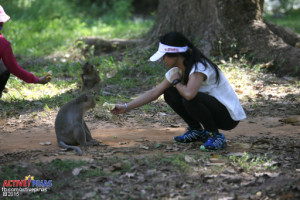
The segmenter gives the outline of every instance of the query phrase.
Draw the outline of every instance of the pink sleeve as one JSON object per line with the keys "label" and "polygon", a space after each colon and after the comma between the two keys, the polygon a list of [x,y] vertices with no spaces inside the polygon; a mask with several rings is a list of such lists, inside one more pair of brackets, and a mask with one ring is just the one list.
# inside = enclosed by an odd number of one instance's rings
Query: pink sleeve
{"label": "pink sleeve", "polygon": [[7,45],[3,52],[3,56],[2,59],[8,71],[14,75],[27,83],[37,83],[39,82],[39,78],[33,75],[32,73],[28,72],[24,69],[19,66],[14,56],[12,49],[10,45]]}

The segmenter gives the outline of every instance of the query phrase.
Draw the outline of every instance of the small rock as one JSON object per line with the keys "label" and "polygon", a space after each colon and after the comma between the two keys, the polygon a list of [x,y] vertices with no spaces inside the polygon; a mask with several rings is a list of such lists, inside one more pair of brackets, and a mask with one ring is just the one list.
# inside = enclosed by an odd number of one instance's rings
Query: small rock
{"label": "small rock", "polygon": [[139,148],[147,150],[149,149],[149,147],[141,145],[140,144]]}
{"label": "small rock", "polygon": [[262,196],[262,192],[260,191],[259,190],[256,194],[257,197],[261,197]]}

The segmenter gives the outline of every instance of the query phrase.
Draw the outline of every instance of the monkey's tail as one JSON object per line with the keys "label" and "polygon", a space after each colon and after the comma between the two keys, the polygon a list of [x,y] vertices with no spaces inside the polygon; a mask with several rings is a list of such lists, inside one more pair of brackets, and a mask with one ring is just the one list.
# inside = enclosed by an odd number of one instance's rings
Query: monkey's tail
{"label": "monkey's tail", "polygon": [[79,156],[82,156],[82,151],[79,147],[73,146],[68,145],[63,142],[64,141],[58,140],[58,143],[60,147],[68,149],[72,149],[76,151]]}

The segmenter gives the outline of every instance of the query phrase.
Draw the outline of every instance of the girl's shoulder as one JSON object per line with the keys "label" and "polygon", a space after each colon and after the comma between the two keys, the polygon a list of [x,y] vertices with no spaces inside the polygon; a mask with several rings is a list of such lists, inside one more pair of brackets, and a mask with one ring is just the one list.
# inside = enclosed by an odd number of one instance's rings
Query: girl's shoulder
{"label": "girl's shoulder", "polygon": [[206,61],[205,62],[204,60],[205,64],[201,62],[197,62],[193,67],[191,71],[196,72],[206,72],[204,71],[208,72],[212,70],[214,70],[210,63]]}
{"label": "girl's shoulder", "polygon": [[10,45],[10,43],[0,32],[0,44],[2,47],[6,45]]}

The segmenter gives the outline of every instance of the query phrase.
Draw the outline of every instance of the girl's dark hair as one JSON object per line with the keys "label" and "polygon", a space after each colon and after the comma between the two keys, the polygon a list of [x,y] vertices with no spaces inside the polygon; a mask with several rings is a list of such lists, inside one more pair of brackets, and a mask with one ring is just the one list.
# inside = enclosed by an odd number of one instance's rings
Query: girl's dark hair
{"label": "girl's dark hair", "polygon": [[[207,67],[211,67],[215,70],[216,74],[216,83],[219,83],[220,76],[219,73],[219,69],[217,65],[215,64],[209,59],[197,48],[193,45],[193,43],[188,40],[185,36],[178,32],[170,32],[159,38],[159,39],[161,43],[166,45],[173,46],[181,47],[188,46],[189,50],[185,52],[181,53],[166,53],[165,55],[170,57],[174,57],[180,55],[181,55],[185,58],[184,62],[185,68],[186,66],[184,77],[184,83],[187,84],[189,78],[189,74],[194,65],[195,65],[196,68],[195,73],[198,69],[196,63],[200,62],[205,66],[205,70]],[[208,62],[211,65],[207,65]]]}

